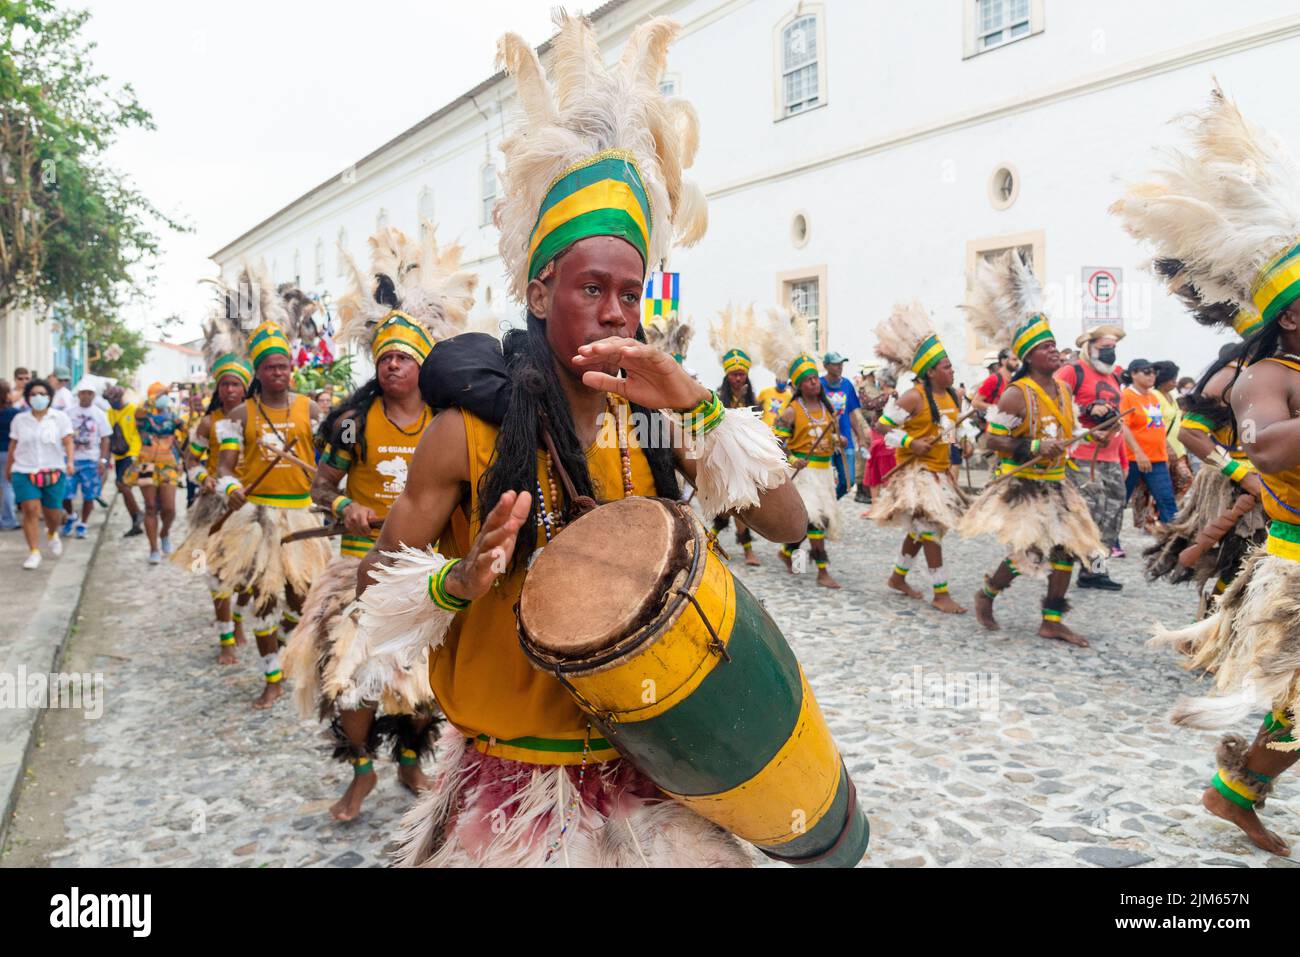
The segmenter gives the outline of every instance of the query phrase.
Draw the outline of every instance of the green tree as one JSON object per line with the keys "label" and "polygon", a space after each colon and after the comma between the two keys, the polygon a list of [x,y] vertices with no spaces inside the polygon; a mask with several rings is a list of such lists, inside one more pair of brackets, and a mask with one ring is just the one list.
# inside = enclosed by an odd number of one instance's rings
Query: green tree
{"label": "green tree", "polygon": [[112,88],[107,77],[94,71],[90,59],[94,46],[79,35],[90,13],[58,10],[51,0],[0,0],[0,311],[27,306],[44,314],[52,304],[86,327],[92,352],[107,349],[119,323],[117,316],[124,301],[149,283],[158,249],[157,227],[185,232],[186,227],[164,215],[121,174],[104,163],[103,154],[120,132],[129,128],[154,129],[151,114],[139,104],[131,87]]}

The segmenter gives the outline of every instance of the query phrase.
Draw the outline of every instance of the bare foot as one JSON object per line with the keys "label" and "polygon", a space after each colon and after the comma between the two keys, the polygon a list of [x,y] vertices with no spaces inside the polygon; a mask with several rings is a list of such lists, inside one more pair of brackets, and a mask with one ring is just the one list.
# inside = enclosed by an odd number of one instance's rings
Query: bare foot
{"label": "bare foot", "polygon": [[1062,622],[1051,622],[1043,621],[1037,633],[1041,637],[1059,639],[1079,647],[1089,647],[1089,643],[1086,639],[1074,632]]}
{"label": "bare foot", "polygon": [[399,765],[398,772],[398,779],[400,784],[413,794],[418,794],[423,791],[430,789],[433,785],[432,780],[425,775],[418,764]]}
{"label": "bare foot", "polygon": [[242,623],[237,623],[235,627],[235,638],[236,646],[243,646],[247,643],[243,628]]}
{"label": "bare foot", "polygon": [[817,584],[828,589],[840,589],[842,586],[832,578],[827,570],[821,568],[817,575]]}
{"label": "bare foot", "polygon": [[353,820],[359,815],[365,798],[375,788],[377,781],[377,775],[372,771],[368,773],[355,775],[342,797],[330,807],[330,814],[335,820],[343,822]]}
{"label": "bare foot", "polygon": [[232,665],[237,663],[237,659],[235,651],[235,646],[227,645],[222,645],[219,649],[219,655],[216,663],[222,665]]}
{"label": "bare foot", "polygon": [[793,574],[792,556],[788,555],[782,550],[778,550],[778,555],[789,573]]}
{"label": "bare foot", "polygon": [[934,595],[931,604],[942,612],[949,614],[963,614],[967,613],[967,609],[957,604],[948,593],[941,593]]}
{"label": "bare foot", "polygon": [[257,710],[263,710],[271,707],[284,693],[283,682],[268,683],[265,684],[261,695],[254,702],[252,707]]}
{"label": "bare foot", "polygon": [[894,572],[887,581],[887,586],[891,589],[901,593],[910,598],[919,600],[923,599],[922,593],[909,585],[904,577]]}
{"label": "bare foot", "polygon": [[868,508],[860,513],[860,518],[865,519],[870,519],[872,512],[871,508]]}
{"label": "bare foot", "polygon": [[974,599],[974,608],[977,621],[988,630],[996,631],[1001,629],[993,614],[993,599],[981,590],[976,592]]}
{"label": "bare foot", "polygon": [[761,567],[761,563],[752,550],[745,550],[745,566]]}
{"label": "bare foot", "polygon": [[1210,813],[1237,826],[1256,846],[1268,852],[1281,856],[1290,856],[1290,847],[1280,836],[1264,827],[1253,809],[1245,808],[1231,802],[1216,790],[1214,786],[1208,786],[1202,796],[1202,804]]}

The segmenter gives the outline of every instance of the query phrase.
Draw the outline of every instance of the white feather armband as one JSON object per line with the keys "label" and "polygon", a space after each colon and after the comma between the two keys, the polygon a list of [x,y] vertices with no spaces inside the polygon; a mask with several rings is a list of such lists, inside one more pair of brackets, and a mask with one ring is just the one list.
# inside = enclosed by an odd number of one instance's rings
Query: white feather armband
{"label": "white feather armband", "polygon": [[376,700],[395,674],[417,667],[425,650],[432,651],[441,646],[456,612],[441,608],[430,596],[430,581],[450,560],[430,548],[418,550],[402,544],[398,551],[380,553],[391,563],[373,565],[370,570],[373,581],[359,597],[358,638],[364,649],[364,659],[352,677],[364,700]]}
{"label": "white feather armband", "polygon": [[895,449],[903,448],[906,445],[907,435],[906,431],[902,429],[893,429],[884,435],[884,442],[887,447]]}
{"label": "white feather armband", "polygon": [[728,409],[719,424],[701,437],[695,438],[693,449],[688,450],[688,456],[697,462],[695,482],[701,509],[707,520],[726,511],[758,505],[760,492],[778,488],[794,474],[772,432],[752,409]]}
{"label": "white feather armband", "polygon": [[881,414],[880,421],[887,426],[894,427],[901,426],[913,414],[901,406],[896,397],[891,397]]}
{"label": "white feather armband", "polygon": [[986,414],[986,420],[989,425],[997,425],[1009,431],[1015,429],[1023,422],[1023,418],[1001,410],[993,409]]}
{"label": "white feather armband", "polygon": [[232,442],[236,443],[242,449],[244,442],[243,428],[241,424],[224,419],[216,423],[216,436],[219,443],[227,445]]}

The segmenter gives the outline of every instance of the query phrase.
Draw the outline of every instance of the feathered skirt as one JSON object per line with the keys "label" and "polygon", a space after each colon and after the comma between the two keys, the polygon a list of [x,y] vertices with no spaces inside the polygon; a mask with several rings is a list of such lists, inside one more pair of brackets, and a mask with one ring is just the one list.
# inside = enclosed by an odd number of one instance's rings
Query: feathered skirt
{"label": "feathered skirt", "polygon": [[749,851],[735,837],[668,797],[627,761],[619,759],[582,768],[538,765],[487,756],[472,748],[462,733],[448,725],[439,740],[433,787],[421,794],[402,821],[396,864],[407,867],[745,867],[754,863]]}
{"label": "feathered skirt", "polygon": [[[1255,712],[1276,708],[1300,715],[1300,562],[1268,553],[1264,547],[1252,549],[1235,580],[1219,598],[1214,614],[1192,625],[1173,631],[1160,628],[1148,644],[1153,647],[1191,647],[1191,656],[1185,667],[1213,673],[1218,695],[1178,701],[1171,717],[1176,724],[1201,729],[1219,729],[1233,726]],[[1287,751],[1300,748],[1300,743],[1292,745],[1270,745]]]}
{"label": "feathered skirt", "polygon": [[913,462],[897,470],[877,493],[871,509],[871,517],[880,524],[893,525],[906,525],[912,522],[924,524],[939,532],[945,532],[955,527],[970,504],[970,499],[960,487],[948,469],[938,473]]}
{"label": "feathered skirt", "polygon": [[1180,553],[1195,542],[1197,534],[1221,514],[1230,510],[1243,490],[1216,468],[1207,465],[1198,471],[1190,486],[1179,510],[1171,522],[1155,531],[1155,544],[1143,551],[1147,562],[1146,575],[1149,580],[1165,579],[1175,584],[1194,579],[1198,589],[1204,589],[1207,583],[1221,578],[1229,582],[1235,577],[1251,547],[1262,543],[1267,536],[1267,521],[1262,506],[1258,505],[1237,523],[1233,531],[1214,548],[1206,551],[1192,568],[1184,568],[1178,561]]}
{"label": "feathered skirt", "polygon": [[1087,505],[1073,483],[1067,480],[1049,481],[1013,477],[989,484],[976,498],[956,526],[963,537],[991,534],[1006,547],[1022,572],[1039,573],[1054,548],[1059,547],[1088,565],[1099,561],[1108,553],[1101,543],[1099,530],[1092,518]]}
{"label": "feathered skirt", "polygon": [[377,701],[370,701],[360,690],[354,677],[365,660],[365,644],[358,634],[356,599],[358,557],[341,555],[333,559],[312,586],[304,602],[299,623],[295,627],[282,654],[282,667],[286,678],[292,679],[295,703],[300,715],[331,722],[340,758],[352,757],[336,720],[340,712],[377,704],[377,716],[366,751],[371,753],[390,740],[396,750],[406,746],[419,753],[428,750],[432,743],[428,731],[412,739],[409,721],[394,720],[412,716],[433,717],[433,698],[428,677],[427,652],[408,668],[396,669],[383,686]]}
{"label": "feathered skirt", "polygon": [[186,511],[187,532],[185,538],[169,558],[172,563],[192,571],[207,570],[210,564],[207,548],[209,536],[209,528],[224,512],[226,504],[222,496],[214,492],[203,489],[197,496],[193,505]]}
{"label": "feathered skirt", "polygon": [[264,617],[275,609],[287,585],[299,596],[306,596],[313,582],[324,570],[332,557],[327,538],[317,537],[281,545],[281,537],[294,532],[320,527],[320,518],[305,508],[283,508],[246,504],[230,517],[216,534],[208,537],[205,548],[208,572],[218,579],[223,589],[233,591],[252,590],[254,594],[253,614]]}
{"label": "feathered skirt", "polygon": [[827,540],[838,539],[840,521],[838,501],[836,495],[834,471],[830,468],[805,467],[794,473],[793,484],[801,498],[806,509],[808,523],[825,531]]}

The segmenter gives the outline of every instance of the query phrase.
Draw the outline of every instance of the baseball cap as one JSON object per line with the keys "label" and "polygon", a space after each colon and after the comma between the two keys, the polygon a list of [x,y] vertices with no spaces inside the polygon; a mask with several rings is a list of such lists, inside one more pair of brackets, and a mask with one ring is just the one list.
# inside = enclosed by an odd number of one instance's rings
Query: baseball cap
{"label": "baseball cap", "polygon": [[829,351],[823,357],[823,364],[840,363],[847,361],[847,357],[836,351]]}

